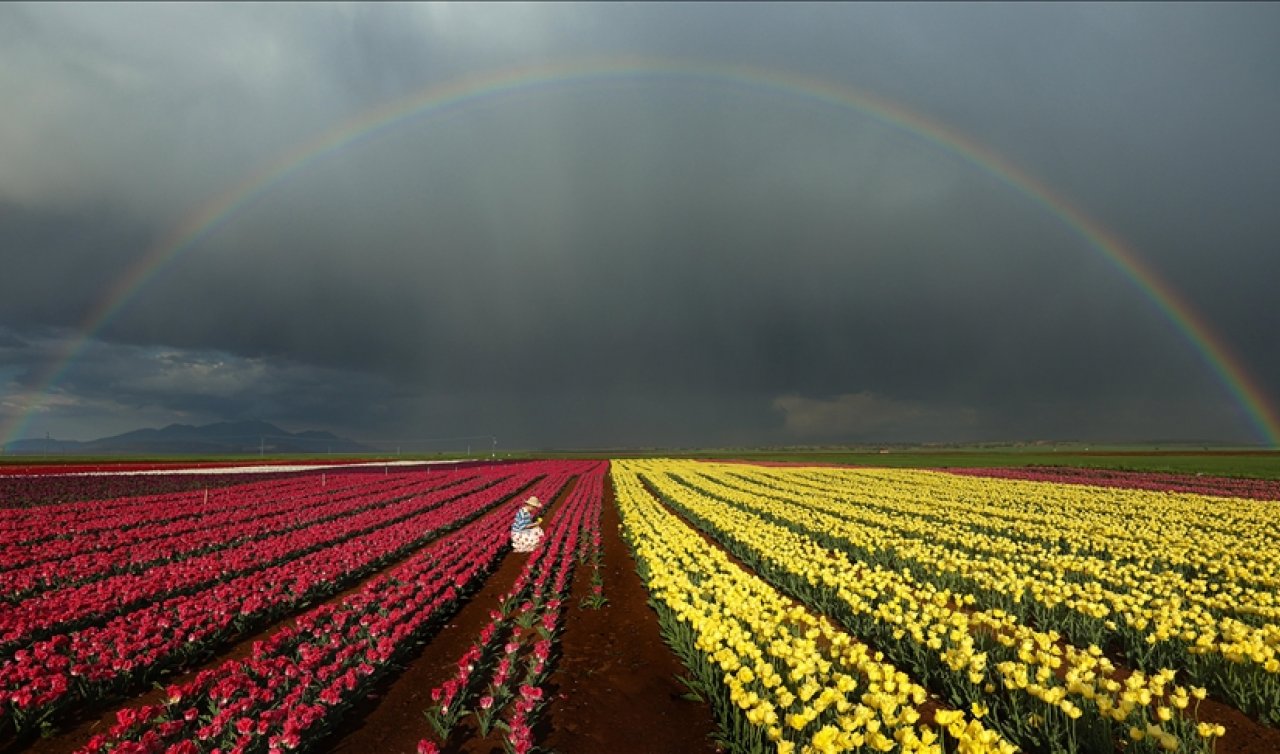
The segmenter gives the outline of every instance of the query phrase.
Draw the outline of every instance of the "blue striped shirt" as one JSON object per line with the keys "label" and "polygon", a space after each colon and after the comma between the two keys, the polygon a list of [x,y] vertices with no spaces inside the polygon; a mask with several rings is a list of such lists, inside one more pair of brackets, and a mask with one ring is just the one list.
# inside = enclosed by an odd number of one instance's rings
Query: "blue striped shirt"
{"label": "blue striped shirt", "polygon": [[526,508],[522,506],[517,512],[511,527],[512,532],[518,532],[533,527],[532,516]]}

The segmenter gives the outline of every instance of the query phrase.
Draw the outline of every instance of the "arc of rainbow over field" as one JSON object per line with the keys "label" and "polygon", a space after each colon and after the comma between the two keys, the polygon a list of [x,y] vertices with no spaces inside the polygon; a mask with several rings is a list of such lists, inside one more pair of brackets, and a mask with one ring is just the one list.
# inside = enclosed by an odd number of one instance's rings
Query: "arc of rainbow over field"
{"label": "arc of rainbow over field", "polygon": [[1063,222],[1139,290],[1182,334],[1249,419],[1256,432],[1270,446],[1280,446],[1280,423],[1264,392],[1208,324],[1186,301],[1116,237],[1042,182],[971,139],[883,98],[841,85],[766,69],[664,60],[610,58],[508,70],[467,77],[384,104],[298,145],[193,211],[115,282],[34,382],[37,387],[27,393],[26,405],[7,429],[0,426],[0,441],[19,438],[30,418],[87,344],[151,279],[273,189],[328,156],[374,138],[399,125],[421,119],[437,118],[465,107],[519,93],[628,81],[677,81],[741,87],[775,95],[803,99],[858,113],[909,133],[967,161]]}

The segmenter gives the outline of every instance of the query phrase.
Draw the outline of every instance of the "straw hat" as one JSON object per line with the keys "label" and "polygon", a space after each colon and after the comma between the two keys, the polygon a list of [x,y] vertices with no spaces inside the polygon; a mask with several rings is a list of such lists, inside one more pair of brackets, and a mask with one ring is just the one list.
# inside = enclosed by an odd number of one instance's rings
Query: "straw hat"
{"label": "straw hat", "polygon": [[542,507],[541,501],[535,496],[531,496],[524,501],[524,505],[529,506],[536,508]]}

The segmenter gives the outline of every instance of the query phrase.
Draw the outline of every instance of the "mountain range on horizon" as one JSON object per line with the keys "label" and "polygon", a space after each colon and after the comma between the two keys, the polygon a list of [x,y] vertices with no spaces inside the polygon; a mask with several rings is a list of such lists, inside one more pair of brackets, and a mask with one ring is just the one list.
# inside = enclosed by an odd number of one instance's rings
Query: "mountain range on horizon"
{"label": "mountain range on horizon", "polygon": [[5,455],[28,455],[159,454],[247,454],[263,452],[277,453],[345,453],[368,452],[374,450],[356,441],[336,436],[332,432],[311,430],[291,433],[267,421],[247,420],[235,422],[221,422],[199,426],[174,423],[160,429],[146,428],[88,441],[61,440],[46,438],[29,438],[8,442],[3,449]]}

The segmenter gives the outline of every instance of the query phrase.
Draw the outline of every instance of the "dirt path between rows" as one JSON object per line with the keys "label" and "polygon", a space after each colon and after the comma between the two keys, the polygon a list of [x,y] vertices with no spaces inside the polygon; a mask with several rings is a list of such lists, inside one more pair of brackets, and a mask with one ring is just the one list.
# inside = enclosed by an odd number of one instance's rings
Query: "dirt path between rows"
{"label": "dirt path between rows", "polygon": [[[647,604],[648,596],[618,531],[620,522],[608,483],[602,513],[602,532],[604,593],[610,603],[598,611],[578,607],[590,586],[590,565],[576,567],[567,609],[560,656],[546,686],[551,702],[534,732],[541,750],[567,754],[680,752],[714,754],[717,750],[709,741],[714,725],[707,705],[680,698],[684,690],[674,678],[685,669],[662,641],[655,614]],[[415,754],[417,742],[432,731],[423,714],[430,700],[430,690],[455,674],[454,664],[489,621],[489,613],[512,585],[525,564],[525,557],[511,552],[484,585],[418,654],[405,662],[405,670],[389,680],[349,716],[351,721],[315,749],[324,754]],[[445,749],[446,754],[498,754],[503,751],[496,734],[480,740],[471,722],[463,721]]]}
{"label": "dirt path between rows", "polygon": [[577,607],[590,588],[591,567],[579,567],[574,578],[573,593],[562,639],[563,656],[550,678],[555,696],[543,724],[547,727],[544,748],[567,754],[606,752],[613,754],[710,753],[721,751],[710,741],[716,727],[709,706],[683,698],[686,689],[675,678],[688,672],[662,640],[656,614],[648,604],[649,594],[638,576],[635,563],[619,533],[621,524],[611,479],[606,482],[601,521],[602,534],[604,595],[610,602],[598,611]]}
{"label": "dirt path between rows", "polygon": [[[494,572],[486,578],[479,590],[467,598],[462,605],[419,650],[400,660],[403,669],[386,677],[362,702],[356,704],[332,733],[317,743],[313,751],[337,754],[366,754],[373,751],[382,754],[415,754],[418,741],[434,733],[424,714],[430,700],[430,691],[454,675],[458,658],[462,656],[490,619],[490,611],[498,608],[499,599],[510,590],[525,564],[527,556],[509,551],[502,558]],[[575,476],[540,515],[550,518],[580,481]]]}

